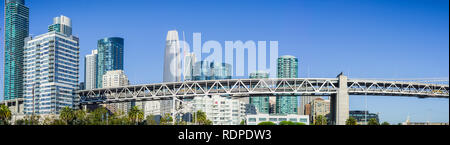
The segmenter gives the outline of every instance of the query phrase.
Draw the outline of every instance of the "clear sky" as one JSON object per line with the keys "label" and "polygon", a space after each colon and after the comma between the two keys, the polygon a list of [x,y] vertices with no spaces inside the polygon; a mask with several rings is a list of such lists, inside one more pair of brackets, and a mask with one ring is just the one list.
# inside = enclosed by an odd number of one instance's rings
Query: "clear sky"
{"label": "clear sky", "polygon": [[[352,78],[448,78],[449,70],[449,0],[283,0],[154,0],[26,0],[26,4],[30,9],[30,34],[37,35],[45,33],[53,18],[62,14],[71,18],[73,23],[73,33],[80,38],[80,50],[81,66],[84,66],[84,56],[97,47],[97,40],[106,37],[118,36],[125,38],[125,71],[132,83],[136,84],[162,82],[162,77],[166,31],[174,29],[185,32],[187,41],[192,41],[192,32],[201,32],[203,41],[216,40],[224,45],[224,41],[231,40],[279,41],[279,55],[292,55],[299,58],[300,77],[334,77],[342,71]],[[403,122],[409,114],[413,121],[449,122],[449,99],[422,99],[403,97],[378,97],[368,96],[368,108],[370,112],[379,112],[381,120],[393,123]],[[350,110],[365,109],[364,96],[350,96]],[[84,79],[84,74],[80,73],[80,81]],[[3,61],[0,68],[3,77]],[[4,19],[3,9],[0,16]],[[84,68],[80,67],[80,72],[84,72]],[[4,21],[1,21],[2,30]],[[2,54],[4,54],[2,41]],[[5,7],[2,1],[1,7]],[[0,91],[3,95],[3,87]],[[3,30],[1,35],[3,41]]]}

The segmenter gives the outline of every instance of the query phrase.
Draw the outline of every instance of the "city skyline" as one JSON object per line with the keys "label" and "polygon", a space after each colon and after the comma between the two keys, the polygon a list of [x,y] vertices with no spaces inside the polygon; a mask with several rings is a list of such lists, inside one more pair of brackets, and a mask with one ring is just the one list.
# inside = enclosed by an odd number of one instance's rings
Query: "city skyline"
{"label": "city skyline", "polygon": [[[373,69],[363,67],[362,63],[350,64],[338,64],[343,62],[353,60],[348,58],[341,58],[345,60],[339,60],[329,65],[324,64],[328,60],[322,60],[325,62],[314,63],[310,63],[317,60],[307,55],[302,55],[302,51],[296,51],[291,48],[294,47],[303,50],[298,47],[315,48],[313,45],[315,43],[309,43],[308,46],[302,45],[304,46],[298,46],[292,45],[292,41],[296,41],[296,39],[289,38],[271,37],[270,36],[266,37],[259,36],[258,33],[262,33],[260,32],[250,33],[250,31],[243,29],[244,32],[249,33],[244,35],[245,37],[238,35],[237,31],[232,31],[228,33],[223,31],[214,32],[211,28],[202,29],[197,27],[190,27],[188,24],[192,22],[180,21],[182,22],[177,22],[181,27],[176,29],[181,30],[200,31],[204,32],[206,40],[212,40],[216,39],[220,40],[225,39],[225,40],[229,39],[233,39],[233,37],[244,40],[267,40],[276,39],[280,40],[280,56],[284,54],[290,54],[300,58],[299,64],[300,70],[300,74],[299,72],[300,77],[311,76],[329,77],[333,77],[337,74],[342,71],[351,76],[362,77],[367,77],[374,78],[372,77],[389,78],[396,78],[400,77],[411,78],[418,78],[441,77],[448,77],[442,75],[448,75],[448,62],[438,62],[439,66],[443,66],[443,68],[434,68],[430,66],[420,66],[423,68],[417,72],[411,70],[416,70],[415,66],[413,66],[406,64],[400,68],[396,65],[391,65],[387,64],[387,61],[380,61],[388,68],[382,69],[386,67],[385,66],[381,66],[378,61],[370,61],[370,59],[376,59],[377,57],[370,54],[366,54],[356,49],[352,51],[352,48],[348,49],[343,49],[345,45],[335,42],[337,41],[331,41],[338,45],[335,47],[342,49],[343,52],[335,51],[326,48],[321,50],[327,50],[341,55],[345,55],[350,52],[358,54],[365,54],[364,56],[368,57],[366,62],[370,63],[365,65],[370,65],[374,67]],[[146,46],[146,48],[140,48],[142,52],[142,50],[148,49],[151,50],[146,53],[151,53],[155,50],[155,59],[144,57],[147,61],[158,60],[160,61],[155,61],[158,65],[162,64],[161,58],[156,56],[164,54],[159,52],[164,52],[164,47],[158,47],[165,43],[159,40],[164,37],[164,33],[159,32],[171,30],[166,28],[169,26],[160,26],[163,24],[155,24],[157,27],[157,33],[150,34],[153,38],[155,37],[159,39],[151,39],[149,43],[152,45],[137,44],[133,43],[140,39],[136,39],[125,37],[128,43],[127,48],[131,49],[124,54],[128,55],[132,56],[134,55],[139,56],[143,56],[136,53],[136,47],[142,47]],[[441,43],[446,42],[446,44],[437,44],[431,45],[442,51],[447,52],[447,53],[432,54],[425,53],[421,56],[429,62],[431,61],[433,62],[435,61],[448,59],[448,56],[442,54],[448,54],[448,49],[444,49],[444,47],[448,48],[448,19],[448,13],[439,15],[441,19],[447,20],[443,25],[447,25],[447,28],[439,27],[439,30],[443,29],[447,31],[445,32],[447,36],[442,37],[441,35],[437,40],[431,40],[431,38],[426,39],[420,42],[433,42],[437,41]],[[151,73],[154,76],[144,76],[148,73],[138,73],[140,72],[135,70],[137,66],[129,65],[129,69],[125,68],[130,76],[130,80],[135,81],[140,80],[137,78],[147,78],[139,81],[143,83],[154,82],[161,82],[161,74],[162,66],[154,66],[161,69],[159,70],[153,70],[149,66]],[[413,104],[419,102],[424,102],[429,105],[427,108],[430,108],[435,111],[443,111],[438,109],[434,106],[430,106],[432,104],[435,104],[435,101],[438,101],[438,104],[443,106],[437,108],[443,108],[447,110],[447,113],[443,112],[439,113],[447,116],[441,117],[441,121],[448,121],[448,104],[448,100],[442,99],[444,100],[438,99],[429,99],[431,100],[426,99],[418,100],[420,99],[411,98],[409,101]],[[81,46],[81,51],[80,56],[84,56],[93,49],[89,48],[95,48],[94,46],[90,46],[95,40],[104,37],[110,37],[108,36],[104,36],[94,39],[84,39],[81,35],[91,34],[86,30],[81,30],[80,35],[79,35],[82,41]],[[377,105],[376,102],[381,102],[384,100],[379,101],[378,99],[382,98],[386,100],[402,100],[407,98],[391,98],[385,97],[373,98],[369,97],[370,100],[375,100],[373,104],[369,103],[369,112],[382,112],[380,118],[384,117],[383,116],[384,112],[389,113],[382,107],[378,107],[372,111],[371,107],[373,105]],[[404,56],[400,57],[408,60],[413,63],[418,63],[415,56],[419,54],[415,52],[402,52],[412,55],[408,57]],[[311,38],[319,37],[315,34],[311,34],[313,35],[309,38],[304,38],[308,36],[303,36],[299,35],[303,43],[304,42],[314,42],[319,41]],[[356,102],[352,103],[351,101],[350,108],[354,107],[356,108],[363,109],[364,107],[361,108],[361,99],[349,99]],[[378,57],[385,57],[386,54],[379,52],[384,50],[383,49],[375,51],[366,46],[367,49],[363,49],[378,55]],[[282,33],[278,35],[288,34],[284,32],[285,31],[277,27],[274,27],[275,31],[269,30],[268,34],[278,33]],[[364,39],[352,37],[345,37],[339,40],[343,40],[353,38],[353,39],[365,42],[370,42],[374,43],[376,41],[369,41],[369,38]],[[406,47],[402,49],[398,50],[393,54],[388,54],[387,58],[388,57],[392,58],[396,55],[399,55],[401,51],[405,51]],[[126,64],[130,64],[140,59],[127,57]],[[31,9],[31,14],[30,19],[33,19],[33,10],[36,6],[31,5],[27,3]],[[395,45],[401,46],[405,44],[403,43],[410,42],[405,39],[399,39],[403,41],[398,43]],[[400,114],[411,114],[412,117],[414,113],[410,113],[409,111],[414,112],[421,112],[419,111],[410,110],[408,111],[404,111]],[[320,53],[322,52],[317,50],[311,49],[308,54]],[[244,21],[247,27],[246,28],[252,30],[256,30],[248,27],[253,22]],[[287,4],[281,3],[282,4],[277,3],[274,7],[279,7],[284,6]],[[429,31],[423,31],[426,32],[432,31],[436,34],[442,34],[434,31],[437,31],[428,27]],[[353,34],[354,36],[358,36],[354,29],[351,29],[350,34]],[[292,3],[296,4],[303,3],[307,4],[311,2],[285,2],[288,3]],[[418,118],[426,119],[427,117],[423,115],[417,114],[415,115],[420,117]],[[119,34],[124,32],[111,31],[105,33],[115,33]],[[379,41],[386,43],[390,42],[383,39],[376,39]],[[440,22],[434,18],[435,19],[426,17],[421,19],[429,19]],[[32,29],[30,32],[35,34],[41,30],[37,31]],[[388,72],[380,72],[375,68],[381,69]],[[245,11],[247,15],[256,16],[253,14]],[[263,8],[273,8],[264,4]],[[128,31],[132,32],[131,35],[135,33],[132,29],[128,29]],[[297,28],[296,32],[303,31],[307,31],[303,29],[298,30]],[[109,31],[111,30],[102,29],[101,32]],[[348,44],[355,48],[357,45],[353,44]],[[226,37],[220,37],[221,34],[226,34]],[[326,40],[330,40],[330,38],[325,36],[324,39]],[[246,6],[250,5],[250,2],[246,1]],[[176,24],[174,21],[170,21],[172,25]],[[442,25],[442,21],[441,23],[432,25],[438,25],[438,26]],[[377,32],[371,31],[365,33],[375,33]],[[332,59],[336,59],[336,57],[328,56]],[[187,26],[183,26],[183,23],[188,23]],[[81,29],[79,27],[77,24],[77,31]],[[361,57],[357,57],[353,59],[362,59]],[[448,7],[443,8],[443,9],[448,11]],[[398,106],[391,106],[391,109],[395,107],[400,107]],[[30,24],[30,26],[37,27],[33,24]],[[61,14],[50,14],[56,16]],[[423,25],[428,25],[423,23],[417,23]],[[331,32],[339,33],[339,31],[333,31]],[[224,27],[230,29],[234,27]],[[414,36],[409,36],[409,38],[414,38]],[[414,46],[418,49],[422,47]],[[280,20],[285,22],[287,21],[282,19]],[[419,32],[415,32],[415,34],[420,34]],[[415,109],[410,106],[409,109]],[[87,2],[85,1],[81,1],[80,3]],[[60,13],[65,14],[62,10]],[[394,120],[399,120],[397,116],[397,119],[391,119]],[[266,12],[262,14],[268,15]],[[372,29],[373,27],[377,28],[377,27],[372,25]],[[395,28],[395,24],[394,27],[387,27],[390,28]],[[309,31],[310,35],[313,31]],[[436,54],[439,58],[435,58]],[[370,72],[361,71],[363,70],[369,71]],[[263,26],[268,27],[268,24]],[[83,31],[85,31],[86,34],[83,34]],[[191,36],[187,35],[188,39]],[[400,29],[404,31],[407,29]],[[393,36],[392,36],[392,38],[398,38]],[[365,46],[360,44],[358,45],[360,46]],[[425,71],[429,69],[432,71]],[[151,31],[155,32],[152,28]],[[79,65],[82,66],[83,62]],[[35,2],[31,2],[32,5]],[[81,19],[76,21],[82,21]],[[153,47],[153,43],[156,45]],[[84,78],[81,75],[80,78]],[[380,103],[379,106],[383,106]],[[429,111],[430,109],[424,109]],[[380,109],[382,111],[376,111]],[[422,112],[426,112],[428,111],[420,111]],[[331,1],[327,4],[332,3]],[[289,9],[286,11],[293,10]],[[382,27],[380,28],[384,28],[387,26]],[[373,72],[371,75],[370,71]],[[395,122],[388,120],[386,121]],[[381,2],[386,2],[385,0]],[[158,1],[154,3],[159,3]],[[446,5],[448,6],[448,1]],[[417,7],[417,5],[412,5]],[[403,8],[405,7],[397,6]],[[360,16],[356,18],[361,18]],[[121,26],[117,28],[122,28]],[[263,28],[262,26],[258,28]],[[36,34],[41,34],[40,32]],[[145,39],[150,39],[149,37]],[[447,39],[445,42],[445,37]],[[319,45],[318,47],[323,47]],[[439,100],[444,102],[439,102]],[[445,15],[447,18],[444,18]],[[252,34],[253,35],[248,35],[248,34]],[[330,69],[326,70],[325,68]],[[369,12],[363,11],[367,13]],[[409,73],[414,72],[416,73]],[[74,16],[79,17],[80,16]],[[289,8],[293,7],[288,7]],[[127,53],[132,53],[128,54]]]}

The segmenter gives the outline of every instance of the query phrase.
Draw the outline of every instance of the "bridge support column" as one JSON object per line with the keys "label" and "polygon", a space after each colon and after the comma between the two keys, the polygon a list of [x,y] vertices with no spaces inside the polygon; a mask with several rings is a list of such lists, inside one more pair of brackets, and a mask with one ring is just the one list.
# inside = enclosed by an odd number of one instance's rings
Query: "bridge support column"
{"label": "bridge support column", "polygon": [[344,76],[342,72],[338,77],[339,84],[337,94],[332,94],[330,98],[331,108],[331,114],[333,122],[336,125],[345,125],[346,120],[349,118],[349,96],[347,82],[347,76]]}

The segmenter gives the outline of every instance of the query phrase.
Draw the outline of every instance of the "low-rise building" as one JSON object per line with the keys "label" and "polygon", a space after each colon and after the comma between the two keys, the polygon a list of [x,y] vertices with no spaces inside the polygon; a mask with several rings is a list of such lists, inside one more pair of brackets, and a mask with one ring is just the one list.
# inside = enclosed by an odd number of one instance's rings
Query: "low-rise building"
{"label": "low-rise building", "polygon": [[255,115],[247,115],[246,119],[247,125],[256,125],[262,122],[266,122],[269,121],[278,124],[283,121],[290,121],[294,122],[303,123],[307,125],[309,125],[309,116],[307,115],[287,114],[289,115],[277,115],[261,114],[257,114]]}

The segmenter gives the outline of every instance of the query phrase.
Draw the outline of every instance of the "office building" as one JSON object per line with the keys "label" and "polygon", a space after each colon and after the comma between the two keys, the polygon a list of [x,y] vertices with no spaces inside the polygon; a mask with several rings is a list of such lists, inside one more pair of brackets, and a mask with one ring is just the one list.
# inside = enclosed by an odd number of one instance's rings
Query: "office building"
{"label": "office building", "polygon": [[29,34],[29,8],[25,6],[25,0],[5,0],[4,35],[4,49],[5,53],[4,64],[4,100],[11,100],[21,98],[23,98],[24,72],[24,68],[23,64],[24,58],[24,46],[25,42],[24,40]]}
{"label": "office building", "polygon": [[228,97],[214,96],[204,96],[202,97],[195,97],[191,102],[193,107],[193,111],[196,112],[200,110],[206,113],[208,119],[212,121],[214,126],[215,125],[239,125],[241,121],[245,118],[245,107],[244,103],[240,102],[239,100],[235,100]]}
{"label": "office building", "polygon": [[[249,99],[249,103],[254,105],[258,111],[259,113],[264,114],[269,114],[270,108],[269,96],[251,96]],[[258,71],[250,74],[250,79],[262,79],[269,78],[269,73],[261,71]]]}
{"label": "office building", "polygon": [[168,32],[166,40],[166,45],[164,59],[164,67],[163,82],[180,82],[181,80],[181,63],[180,44],[178,35],[178,31],[174,30],[172,30]]}
{"label": "office building", "polygon": [[195,53],[187,53],[184,57],[184,72],[183,70],[184,81],[189,81],[193,80],[193,73],[194,65],[196,61]]}
{"label": "office building", "polygon": [[231,65],[226,63],[222,63],[212,62],[210,66],[211,70],[212,79],[214,80],[218,80],[231,79],[232,77],[232,67]]}
{"label": "office building", "polygon": [[193,80],[197,81],[204,80],[211,80],[213,79],[211,70],[211,66],[209,62],[207,61],[199,61],[194,64],[193,75]]}
{"label": "office building", "polygon": [[[102,80],[103,84],[103,88],[117,87],[130,85],[129,84],[129,81],[123,70],[115,70],[111,71],[107,71],[105,75],[103,75]],[[116,114],[125,115],[126,115],[131,108],[133,106],[134,102],[122,102],[120,103],[114,103],[106,104],[105,107],[112,112]]]}
{"label": "office building", "polygon": [[107,71],[105,75],[103,75],[103,88],[114,87],[125,86],[129,85],[129,81],[127,76],[125,74],[123,70],[115,70],[111,71]]}
{"label": "office building", "polygon": [[118,70],[123,70],[124,58],[124,40],[123,38],[115,37],[109,37],[111,38],[106,38],[99,40],[98,39],[97,58],[97,68],[96,72],[97,78],[96,77],[97,83],[96,82],[97,87],[95,88],[103,88],[103,84],[102,80],[103,76],[107,71]]}
{"label": "office building", "polygon": [[262,122],[266,122],[269,121],[278,124],[283,121],[289,121],[299,123],[304,123],[305,125],[309,125],[309,116],[305,115],[289,114],[283,114],[285,115],[279,114],[275,115],[263,114],[257,114],[255,115],[247,115],[246,119],[247,125],[257,125]]}
{"label": "office building", "polygon": [[[278,66],[277,73],[277,77],[280,78],[297,78],[298,76],[298,60],[295,56],[286,55],[279,58],[278,59],[278,63],[277,68]],[[279,114],[297,114],[298,112],[298,97],[294,96],[277,96],[276,105],[276,113]]]}
{"label": "office building", "polygon": [[310,109],[310,115],[312,120],[313,120],[314,122],[316,117],[321,115],[321,116],[329,118],[329,114],[331,110],[330,104],[330,100],[325,100],[321,98],[316,98],[315,100],[311,101],[310,105],[309,103]]}
{"label": "office building", "polygon": [[84,77],[85,85],[86,85],[85,88],[89,90],[91,89],[95,89],[97,87],[96,82],[97,84],[97,57],[98,51],[96,50],[92,50],[91,54],[86,55],[85,58],[85,79]]}
{"label": "office building", "polygon": [[[369,120],[373,118],[377,120],[378,123],[379,121],[379,117],[378,113],[369,113],[369,111],[353,110],[355,111],[350,111],[349,113],[349,117],[352,117],[356,119],[357,120],[357,124],[362,125],[367,125],[365,124],[369,122]],[[367,121],[366,119],[367,117]]]}
{"label": "office building", "polygon": [[24,80],[25,114],[38,114],[43,115],[54,114],[58,114],[61,109],[65,107],[73,108],[75,101],[75,92],[78,88],[79,76],[79,39],[74,36],[65,34],[57,31],[51,30],[50,32],[34,37],[30,37],[26,38],[24,54],[24,73],[25,75]]}
{"label": "office building", "polygon": [[49,32],[54,31],[62,33],[69,36],[72,35],[72,25],[71,21],[68,17],[60,15],[62,16],[58,17],[55,17],[53,20],[53,24],[48,27],[48,30]]}

